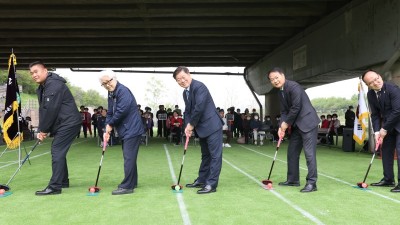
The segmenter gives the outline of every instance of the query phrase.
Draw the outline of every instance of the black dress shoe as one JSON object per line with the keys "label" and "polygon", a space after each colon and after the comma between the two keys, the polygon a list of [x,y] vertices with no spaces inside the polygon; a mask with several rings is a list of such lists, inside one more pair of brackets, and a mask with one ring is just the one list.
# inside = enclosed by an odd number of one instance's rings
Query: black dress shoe
{"label": "black dress shoe", "polygon": [[216,188],[212,188],[211,185],[207,185],[205,186],[201,189],[197,191],[197,194],[206,194],[214,192],[216,192]]}
{"label": "black dress shoe", "polygon": [[281,182],[277,185],[284,186],[300,186],[300,183],[298,182],[294,182],[284,181],[286,182]]}
{"label": "black dress shoe", "polygon": [[186,184],[186,187],[191,188],[202,188],[204,187],[204,183],[201,183],[196,180],[191,184]]}
{"label": "black dress shoe", "polygon": [[48,187],[43,190],[41,191],[36,191],[36,193],[35,194],[39,196],[48,195],[50,195],[61,194],[61,190],[55,190]]}
{"label": "black dress shoe", "polygon": [[117,189],[113,191],[112,190],[112,195],[119,195],[126,194],[130,194],[134,192],[134,190],[132,189],[119,188]]}
{"label": "black dress shoe", "polygon": [[306,184],[304,188],[299,191],[302,192],[310,192],[317,191],[317,187],[316,184]]}
{"label": "black dress shoe", "polygon": [[396,187],[390,190],[392,192],[397,192],[395,193],[400,192],[400,185],[399,183]]}
{"label": "black dress shoe", "polygon": [[396,184],[392,181],[388,181],[383,179],[382,180],[376,183],[371,183],[371,186],[375,186],[386,187],[394,187],[395,185]]}

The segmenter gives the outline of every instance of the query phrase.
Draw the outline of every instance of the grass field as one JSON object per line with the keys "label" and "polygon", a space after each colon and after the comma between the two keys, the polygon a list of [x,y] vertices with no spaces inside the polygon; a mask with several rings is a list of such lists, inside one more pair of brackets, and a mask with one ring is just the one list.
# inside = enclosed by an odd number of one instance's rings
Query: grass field
{"label": "grass field", "polygon": [[[371,158],[371,154],[355,152],[344,152],[340,149],[318,146],[317,155],[319,177],[317,193],[299,193],[305,183],[305,176],[307,172],[303,152],[301,156],[301,187],[281,187],[276,184],[286,179],[286,155],[287,141],[281,145],[271,178],[274,183],[274,190],[270,191],[262,188],[260,181],[267,178],[276,147],[271,143],[261,146],[232,144],[232,148],[224,148],[223,165],[218,188],[216,193],[201,195],[196,194],[196,189],[184,188],[183,193],[173,193],[169,187],[176,182],[182,158],[183,146],[175,146],[163,139],[151,138],[148,146],[141,145],[138,158],[139,184],[133,195],[111,196],[111,191],[115,189],[123,177],[123,163],[120,145],[109,147],[105,153],[99,184],[102,189],[98,196],[87,196],[89,186],[94,185],[101,155],[101,148],[96,146],[96,139],[76,139],[68,154],[68,161],[70,176],[70,188],[64,189],[61,195],[49,196],[35,196],[34,192],[42,189],[46,186],[51,174],[50,140],[46,140],[32,154],[30,159],[32,164],[26,163],[10,185],[12,193],[9,197],[0,198],[0,224],[161,224],[165,225],[188,224],[324,224],[398,224],[397,210],[400,206],[400,194],[391,193],[389,188],[372,188],[365,190],[352,187],[358,182],[362,181]],[[195,179],[200,162],[200,147],[191,143],[186,154],[181,183],[190,183]],[[18,166],[16,151],[7,151],[0,159],[0,183],[5,184]],[[375,159],[367,183],[376,182],[382,178],[382,168],[380,159]],[[23,142],[28,152],[34,142]]]}

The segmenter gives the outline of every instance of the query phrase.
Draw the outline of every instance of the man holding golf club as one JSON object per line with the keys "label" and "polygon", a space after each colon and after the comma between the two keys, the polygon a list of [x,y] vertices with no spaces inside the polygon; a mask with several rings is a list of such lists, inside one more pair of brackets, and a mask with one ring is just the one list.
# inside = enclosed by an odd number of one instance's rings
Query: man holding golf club
{"label": "man holding golf club", "polygon": [[281,140],[285,135],[285,133],[289,126],[291,126],[291,135],[288,148],[287,155],[288,166],[287,179],[285,182],[280,182],[279,185],[288,186],[300,186],[299,175],[299,159],[302,148],[304,148],[304,151],[308,169],[308,173],[306,179],[306,185],[300,192],[311,192],[317,190],[317,173],[316,150],[318,130],[319,118],[306,93],[302,87],[297,82],[289,80],[286,80],[284,72],[281,68],[274,68],[268,72],[268,78],[273,87],[280,89],[279,94],[281,113],[281,120],[278,135]]}
{"label": "man holding golf club", "polygon": [[106,127],[104,135],[105,142],[108,142],[110,137],[111,131],[114,129],[115,134],[121,139],[124,162],[124,178],[116,190],[112,191],[112,195],[128,194],[133,193],[138,183],[137,162],[137,157],[142,134],[146,132],[141,117],[135,98],[131,91],[125,86],[119,82],[113,71],[109,71],[103,71],[100,80],[101,85],[108,91],[108,109],[106,119]]}
{"label": "man holding golf club", "polygon": [[199,194],[205,194],[215,192],[217,187],[222,164],[222,142],[223,144],[222,129],[223,123],[216,108],[210,93],[206,86],[202,83],[192,78],[187,67],[180,66],[173,72],[173,77],[180,86],[184,88],[183,96],[185,104],[184,117],[184,122],[186,125],[184,129],[186,137],[191,137],[195,129],[199,137],[202,156],[202,160],[200,165],[198,178],[192,183],[186,185],[186,187],[193,188],[202,188],[196,192]]}
{"label": "man holding golf club", "polygon": [[370,70],[361,75],[364,82],[370,89],[367,94],[368,103],[370,107],[372,124],[375,132],[375,142],[379,139],[383,140],[381,150],[382,155],[383,173],[384,177],[379,182],[371,184],[371,186],[377,186],[394,187],[390,192],[400,192],[400,183],[395,188],[394,170],[393,172],[394,158],[394,152],[396,148],[397,154],[398,176],[398,182],[400,182],[400,88],[392,83],[384,82],[381,76],[377,72]]}
{"label": "man holding golf club", "polygon": [[66,156],[71,145],[80,130],[81,122],[81,117],[74,99],[66,84],[66,80],[55,73],[48,72],[44,64],[37,60],[29,65],[31,77],[39,86],[37,90],[37,94],[39,102],[39,132],[36,137],[42,142],[50,133],[54,138],[51,145],[52,165],[52,175],[49,184],[44,190],[36,192],[36,195],[46,195],[61,194],[61,189],[69,187],[68,170]]}

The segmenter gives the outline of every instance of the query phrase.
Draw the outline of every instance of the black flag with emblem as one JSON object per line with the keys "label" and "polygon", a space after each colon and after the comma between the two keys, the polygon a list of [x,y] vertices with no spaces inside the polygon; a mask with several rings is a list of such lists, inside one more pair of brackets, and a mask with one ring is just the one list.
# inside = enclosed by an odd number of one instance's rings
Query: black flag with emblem
{"label": "black flag with emblem", "polygon": [[22,133],[19,133],[19,129],[18,122],[21,117],[20,108],[21,110],[21,102],[19,90],[18,85],[15,74],[16,56],[11,53],[8,64],[9,65],[8,70],[8,74],[7,85],[5,106],[3,128],[3,136],[8,148],[13,149],[18,148],[19,144],[23,139]]}

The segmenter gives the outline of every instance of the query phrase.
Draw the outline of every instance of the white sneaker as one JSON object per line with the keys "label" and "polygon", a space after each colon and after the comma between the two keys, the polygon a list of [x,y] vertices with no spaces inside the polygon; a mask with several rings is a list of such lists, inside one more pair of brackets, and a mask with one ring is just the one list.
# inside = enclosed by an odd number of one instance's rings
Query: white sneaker
{"label": "white sneaker", "polygon": [[226,142],[225,147],[231,147],[231,145],[227,143]]}

